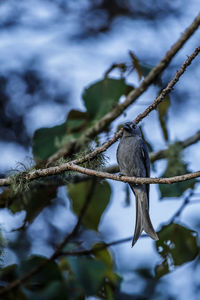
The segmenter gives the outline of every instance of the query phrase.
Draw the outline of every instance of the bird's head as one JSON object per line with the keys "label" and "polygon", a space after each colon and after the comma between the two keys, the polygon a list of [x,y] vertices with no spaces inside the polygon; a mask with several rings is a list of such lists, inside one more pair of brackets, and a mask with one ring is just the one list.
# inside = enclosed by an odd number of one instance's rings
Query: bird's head
{"label": "bird's head", "polygon": [[123,136],[128,136],[141,135],[140,130],[136,123],[132,122],[126,122],[123,126]]}

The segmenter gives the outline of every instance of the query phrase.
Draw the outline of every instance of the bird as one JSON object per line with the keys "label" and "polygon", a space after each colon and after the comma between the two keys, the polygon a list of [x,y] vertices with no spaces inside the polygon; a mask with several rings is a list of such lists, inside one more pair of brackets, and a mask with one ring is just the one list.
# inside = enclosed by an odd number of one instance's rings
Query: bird
{"label": "bird", "polygon": [[[121,175],[133,177],[150,177],[150,161],[147,147],[145,143],[142,138],[140,130],[136,123],[132,122],[126,122],[123,126],[123,132],[117,150],[117,161],[119,166],[120,174]],[[132,241],[132,247],[134,246],[143,231],[153,239],[158,241],[158,237],[153,227],[149,214],[149,184],[141,184],[129,183],[130,187],[133,192],[135,196],[136,202],[136,215],[135,228],[134,235]]]}

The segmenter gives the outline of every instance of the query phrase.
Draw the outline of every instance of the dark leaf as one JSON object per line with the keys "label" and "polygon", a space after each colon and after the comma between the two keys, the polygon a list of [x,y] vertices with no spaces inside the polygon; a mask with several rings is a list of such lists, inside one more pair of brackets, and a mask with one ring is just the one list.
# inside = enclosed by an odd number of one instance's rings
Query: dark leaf
{"label": "dark leaf", "polygon": [[89,121],[87,113],[75,110],[71,110],[68,115],[67,120],[63,124],[59,125],[49,128],[41,128],[35,131],[33,139],[33,153],[35,161],[39,161],[47,159],[56,152],[58,151],[58,149],[69,142],[75,138],[79,137],[87,126]]}
{"label": "dark leaf", "polygon": [[[182,160],[182,148],[179,143],[174,143],[176,144],[171,145],[168,150],[167,153],[167,157],[168,163],[166,169],[162,175],[162,177],[171,177],[185,174],[190,172],[187,168],[187,164]],[[177,197],[181,196],[184,192],[186,190],[189,188],[193,188],[196,182],[195,178],[190,180],[184,181],[172,184],[171,185],[167,184],[160,184],[159,187],[161,194],[161,198],[168,197]]]}
{"label": "dark leaf", "polygon": [[17,273],[16,274],[16,269],[17,265],[15,264],[11,265],[10,265],[4,268],[1,268],[0,275],[0,280],[1,284],[0,285],[3,286],[4,286],[3,282],[10,282],[16,279]]}
{"label": "dark leaf", "polygon": [[168,141],[169,137],[168,139],[168,133],[166,123],[167,123],[168,111],[170,104],[170,97],[168,96],[166,96],[164,100],[159,104],[157,109],[158,111],[159,120],[160,124],[163,134],[163,135],[165,139],[165,141]]}
{"label": "dark leaf", "polygon": [[56,152],[59,148],[58,144],[59,142],[61,143],[66,134],[67,129],[66,128],[66,122],[63,123],[63,124],[49,128],[41,128],[35,131],[33,139],[33,151],[34,159],[37,161],[43,160],[47,159]]}
{"label": "dark leaf", "polygon": [[155,271],[158,278],[169,272],[173,270],[175,266],[178,266],[195,259],[199,251],[197,241],[197,233],[181,225],[173,223],[171,223],[162,227],[158,234],[159,239],[156,243],[156,248],[158,252],[163,258],[163,262],[156,267]]}
{"label": "dark leaf", "polygon": [[125,81],[124,79],[118,79],[106,78],[104,79],[99,81],[91,85],[87,88],[84,91],[82,97],[86,108],[89,115],[90,119],[95,120],[93,119],[97,120],[101,118],[112,109],[116,106],[119,100],[122,95],[126,95],[133,87],[128,86]]}
{"label": "dark leaf", "polygon": [[52,282],[43,288],[39,289],[40,290],[36,292],[28,290],[29,289],[23,289],[24,293],[28,298],[28,300],[56,300],[54,299],[63,300],[70,300],[66,284],[64,281],[52,281]]}
{"label": "dark leaf", "polygon": [[15,194],[9,189],[10,190],[6,190],[1,194],[0,195],[0,203],[1,207],[7,207],[14,213],[24,210],[26,211],[26,217],[24,221],[24,226],[26,222],[31,223],[38,215],[43,209],[51,203],[51,200],[55,198],[57,194],[57,189],[56,185],[51,187],[33,188],[33,189]]}
{"label": "dark leaf", "polygon": [[94,180],[88,180],[88,181],[75,184],[68,184],[67,188],[69,197],[70,197],[73,211],[78,215],[79,215],[82,208],[85,202],[88,201],[90,202],[83,218],[82,223],[85,227],[90,229],[97,230],[102,215],[109,202],[111,193],[111,189],[109,183],[105,181],[101,182]]}
{"label": "dark leaf", "polygon": [[73,258],[68,258],[68,261],[72,271],[78,282],[84,291],[87,296],[92,295],[96,295],[100,287],[103,282],[105,275],[106,267],[104,263],[100,261],[95,260],[84,257],[76,257],[78,258],[71,257]]}
{"label": "dark leaf", "polygon": [[[38,272],[29,279],[27,280],[25,284],[26,288],[33,290],[37,288],[39,288],[49,284],[51,282],[56,281],[60,281],[64,278],[62,278],[62,274],[57,264],[53,261],[48,261],[47,265],[46,265]],[[18,272],[19,277],[21,277],[25,274],[26,274],[36,267],[37,267],[46,262],[47,258],[40,256],[32,256],[25,261],[24,261],[19,265],[17,270]]]}

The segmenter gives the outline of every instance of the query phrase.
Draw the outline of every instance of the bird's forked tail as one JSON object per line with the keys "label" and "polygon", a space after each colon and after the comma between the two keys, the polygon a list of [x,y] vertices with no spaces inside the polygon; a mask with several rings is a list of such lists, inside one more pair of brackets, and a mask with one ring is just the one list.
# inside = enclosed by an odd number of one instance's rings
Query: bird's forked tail
{"label": "bird's forked tail", "polygon": [[136,242],[141,234],[143,230],[153,239],[158,241],[158,237],[154,229],[150,219],[148,207],[148,201],[146,193],[142,191],[140,191],[139,194],[135,194],[136,200],[136,219],[135,230],[132,242],[132,248]]}

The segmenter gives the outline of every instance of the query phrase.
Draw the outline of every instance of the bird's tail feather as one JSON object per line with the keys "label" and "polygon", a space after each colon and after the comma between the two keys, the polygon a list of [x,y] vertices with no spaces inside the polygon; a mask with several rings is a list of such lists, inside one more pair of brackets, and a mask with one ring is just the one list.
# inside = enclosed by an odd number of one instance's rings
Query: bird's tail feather
{"label": "bird's tail feather", "polygon": [[135,195],[136,199],[136,219],[135,230],[132,242],[132,247],[135,244],[142,232],[144,230],[152,239],[157,240],[158,240],[158,237],[154,229],[150,219],[148,208],[148,202],[146,194],[141,192],[139,195]]}

